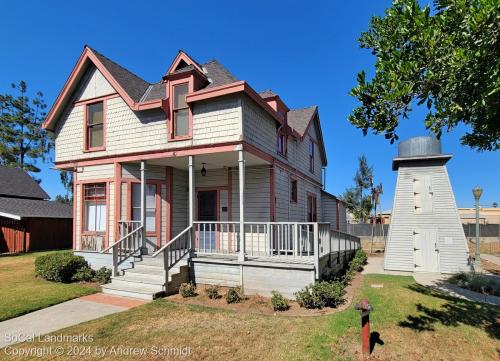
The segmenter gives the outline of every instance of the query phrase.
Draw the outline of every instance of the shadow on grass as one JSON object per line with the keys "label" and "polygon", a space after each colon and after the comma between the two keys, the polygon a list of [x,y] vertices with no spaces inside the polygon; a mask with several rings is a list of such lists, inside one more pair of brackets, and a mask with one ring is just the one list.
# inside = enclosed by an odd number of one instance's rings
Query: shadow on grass
{"label": "shadow on grass", "polygon": [[384,341],[380,338],[380,333],[378,332],[371,332],[370,337],[370,354],[372,353],[375,347],[375,344],[382,345],[380,346],[384,345]]}
{"label": "shadow on grass", "polygon": [[411,284],[407,288],[418,293],[438,298],[448,301],[438,308],[430,308],[420,303],[416,304],[419,315],[409,315],[405,321],[398,322],[400,327],[410,328],[419,331],[435,331],[434,324],[440,324],[450,327],[455,327],[461,324],[472,326],[484,330],[491,338],[500,339],[500,307],[483,303],[477,303],[458,298],[452,297],[417,284]]}

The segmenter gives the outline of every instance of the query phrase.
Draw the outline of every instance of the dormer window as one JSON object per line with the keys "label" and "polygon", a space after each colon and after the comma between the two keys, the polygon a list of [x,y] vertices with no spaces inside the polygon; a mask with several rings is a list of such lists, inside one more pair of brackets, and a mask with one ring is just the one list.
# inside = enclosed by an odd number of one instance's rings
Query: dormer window
{"label": "dormer window", "polygon": [[277,131],[277,138],[276,143],[277,149],[277,153],[283,156],[286,156],[287,148],[287,140],[285,132],[283,128],[283,126],[280,126]]}
{"label": "dormer window", "polygon": [[188,92],[189,88],[189,83],[182,83],[184,84],[174,85],[173,88],[173,123],[172,121],[173,129],[172,133],[174,138],[180,138],[189,136],[189,108],[186,102],[186,96]]}
{"label": "dormer window", "polygon": [[86,127],[85,136],[85,150],[91,151],[96,150],[102,150],[104,147],[104,102],[102,101],[97,102],[85,105],[86,107],[86,119],[85,123]]}

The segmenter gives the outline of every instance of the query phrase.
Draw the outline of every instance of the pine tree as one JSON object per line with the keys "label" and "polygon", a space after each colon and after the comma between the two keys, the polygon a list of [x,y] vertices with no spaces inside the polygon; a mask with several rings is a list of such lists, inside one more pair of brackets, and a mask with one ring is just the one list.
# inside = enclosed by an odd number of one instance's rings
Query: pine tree
{"label": "pine tree", "polygon": [[372,209],[372,200],[371,191],[373,179],[373,167],[369,166],[366,156],[363,155],[358,158],[359,165],[354,178],[354,186],[347,188],[341,198],[346,203],[346,207],[349,212],[353,214],[354,217],[357,221],[365,223],[369,216]]}
{"label": "pine tree", "polygon": [[37,160],[46,161],[49,152],[52,146],[52,142],[47,133],[42,127],[45,116],[46,105],[41,92],[37,92],[34,98],[30,99],[27,95],[27,87],[25,82],[22,81],[17,84],[12,84],[12,88],[20,93],[16,96],[10,94],[0,95],[0,164],[10,166],[19,167],[27,171],[36,173],[41,170],[36,165]]}

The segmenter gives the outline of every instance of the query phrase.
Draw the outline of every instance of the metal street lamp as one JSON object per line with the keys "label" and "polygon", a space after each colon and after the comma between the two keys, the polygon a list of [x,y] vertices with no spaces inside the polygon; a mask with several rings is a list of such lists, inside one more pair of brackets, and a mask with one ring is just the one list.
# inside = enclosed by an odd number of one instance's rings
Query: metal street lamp
{"label": "metal street lamp", "polygon": [[476,218],[476,229],[475,233],[476,237],[476,252],[475,263],[474,267],[476,271],[480,269],[480,236],[479,231],[480,233],[479,218],[479,200],[483,192],[483,191],[482,187],[476,186],[472,191],[475,200]]}

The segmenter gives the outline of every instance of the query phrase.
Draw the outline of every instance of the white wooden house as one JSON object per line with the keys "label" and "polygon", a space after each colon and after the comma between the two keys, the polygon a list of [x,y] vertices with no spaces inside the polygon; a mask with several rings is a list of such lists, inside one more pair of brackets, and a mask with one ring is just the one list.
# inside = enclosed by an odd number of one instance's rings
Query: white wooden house
{"label": "white wooden house", "polygon": [[359,245],[358,239],[345,233],[345,209],[338,199],[323,190],[322,170],[327,162],[317,107],[292,110],[272,91],[257,93],[247,82],[238,80],[215,60],[201,65],[180,50],[160,82],[150,84],[94,50],[86,46],[48,115],[44,127],[55,133],[55,163],[58,168],[74,171],[74,252],[85,257],[93,267],[108,266],[114,269],[113,282],[104,287],[105,292],[149,298],[165,291],[173,292],[181,281],[244,287],[245,292],[267,294],[275,288],[288,295],[326,274],[337,271]]}

